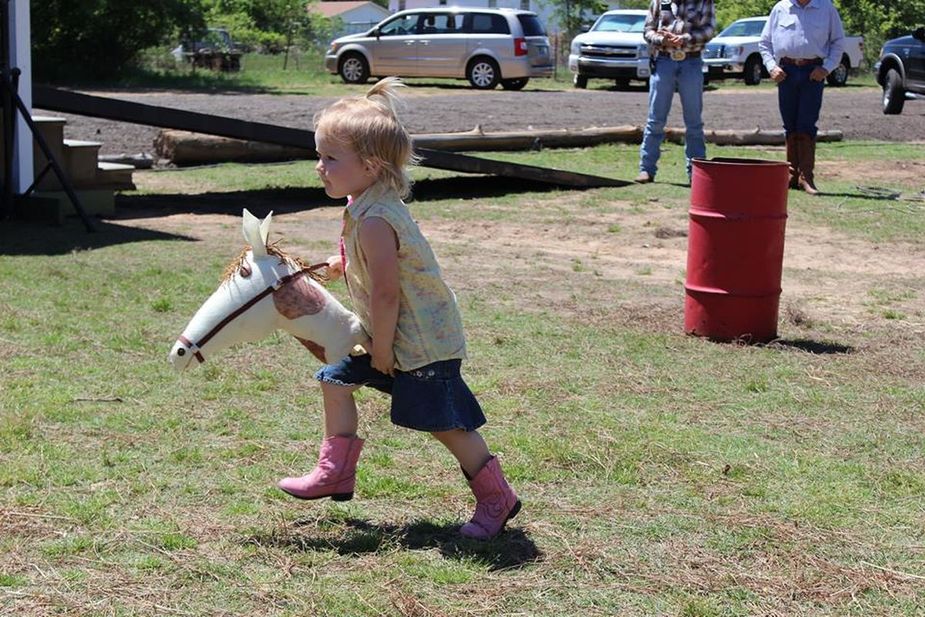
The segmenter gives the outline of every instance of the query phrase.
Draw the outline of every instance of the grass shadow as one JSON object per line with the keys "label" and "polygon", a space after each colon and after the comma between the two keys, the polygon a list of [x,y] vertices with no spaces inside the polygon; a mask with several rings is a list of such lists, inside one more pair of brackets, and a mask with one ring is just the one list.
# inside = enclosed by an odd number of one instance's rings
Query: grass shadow
{"label": "grass shadow", "polygon": [[[490,571],[515,569],[540,560],[543,554],[522,529],[508,527],[500,536],[488,541],[471,540],[458,535],[459,524],[437,524],[424,520],[418,520],[402,525],[370,522],[361,518],[302,519],[294,522],[291,528],[256,534],[244,538],[243,543],[303,552],[332,550],[342,555],[355,555],[392,552],[397,546],[407,550],[437,549],[444,557],[452,559],[474,559],[486,565]],[[330,528],[328,532],[302,533],[299,529],[309,527],[313,529]]]}
{"label": "grass shadow", "polygon": [[14,220],[0,221],[0,255],[58,255],[127,243],[155,240],[179,240],[190,241],[194,238],[181,235],[121,225],[107,221],[95,220],[96,232],[88,232],[81,221],[77,217],[66,219],[65,224],[58,226]]}
{"label": "grass shadow", "polygon": [[823,341],[818,341],[810,339],[778,339],[767,344],[766,347],[773,349],[777,349],[788,350],[792,349],[809,353],[816,355],[837,355],[854,353],[855,349],[851,346],[835,343]]}
{"label": "grass shadow", "polygon": [[[184,194],[123,194],[116,197],[116,219],[137,219],[167,216],[173,214],[225,214],[240,217],[242,208],[246,207],[256,215],[262,215],[271,210],[278,214],[298,212],[324,207],[342,207],[345,202],[341,199],[332,199],[320,188],[291,187],[248,191],[215,192],[190,195]],[[413,196],[409,203],[484,197],[495,197],[526,192],[547,192],[561,189],[556,185],[513,178],[485,176],[465,176],[422,180],[414,183]]]}
{"label": "grass shadow", "polygon": [[175,74],[167,75],[142,70],[138,73],[125,76],[116,83],[111,80],[77,79],[73,80],[61,79],[51,80],[37,85],[49,87],[122,95],[136,93],[163,93],[241,95],[278,94],[276,89],[262,85],[242,82],[239,76],[232,74],[219,73],[203,69],[184,74]]}
{"label": "grass shadow", "polygon": [[[216,214],[240,217],[243,209],[247,208],[257,216],[264,216],[270,211],[280,214],[299,212],[325,207],[343,207],[344,200],[329,198],[321,188],[290,187],[245,191],[218,192],[195,194],[146,194],[124,193],[115,196],[116,211],[114,215],[95,220],[97,232],[88,232],[76,216],[66,218],[61,226],[16,220],[0,221],[0,255],[53,255],[126,243],[154,240],[172,240],[195,241],[193,237],[122,225],[117,221],[156,218],[179,214]],[[512,178],[488,176],[453,177],[421,180],[414,185],[414,197],[409,203],[459,199],[495,197],[526,192],[546,192],[560,190],[555,185]]]}

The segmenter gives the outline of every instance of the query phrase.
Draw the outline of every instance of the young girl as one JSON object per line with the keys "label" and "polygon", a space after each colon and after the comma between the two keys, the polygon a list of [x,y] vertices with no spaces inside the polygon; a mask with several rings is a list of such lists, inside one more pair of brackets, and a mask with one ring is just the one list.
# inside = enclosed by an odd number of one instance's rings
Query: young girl
{"label": "young girl", "polygon": [[353,497],[356,466],[364,440],[357,437],[358,417],[353,392],[366,385],[391,395],[391,420],[396,425],[430,433],[455,455],[477,500],[474,517],[460,529],[463,536],[486,540],[500,533],[508,520],[517,514],[522,504],[505,479],[498,462],[476,429],[486,422],[479,404],[460,375],[461,360],[466,356],[464,332],[455,296],[444,282],[435,255],[402,200],[411,191],[406,166],[413,161],[411,138],[396,117],[398,80],[389,77],[377,83],[362,97],[346,97],[315,115],[315,138],[319,161],[315,167],[330,198],[347,198],[339,255],[329,259],[331,278],[345,277],[353,307],[372,340],[368,355],[347,357],[338,364],[324,366],[316,375],[323,392],[325,434],[316,468],[308,475],[282,479],[278,487],[297,498],[306,499],[329,497],[339,502]]}

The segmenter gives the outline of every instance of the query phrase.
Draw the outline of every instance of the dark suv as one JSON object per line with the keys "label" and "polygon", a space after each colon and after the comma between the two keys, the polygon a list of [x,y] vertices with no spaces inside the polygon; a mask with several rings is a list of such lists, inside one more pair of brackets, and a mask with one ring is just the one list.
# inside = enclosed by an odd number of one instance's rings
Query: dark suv
{"label": "dark suv", "polygon": [[882,48],[878,62],[874,67],[878,83],[883,87],[882,108],[884,114],[900,114],[906,99],[925,95],[925,27],[920,27],[912,34],[887,41]]}

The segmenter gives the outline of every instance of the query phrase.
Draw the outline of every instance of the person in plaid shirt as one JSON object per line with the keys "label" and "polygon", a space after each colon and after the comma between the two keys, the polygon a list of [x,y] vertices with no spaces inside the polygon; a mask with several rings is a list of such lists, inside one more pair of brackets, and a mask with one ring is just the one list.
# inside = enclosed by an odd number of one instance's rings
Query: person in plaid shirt
{"label": "person in plaid shirt", "polygon": [[640,151],[640,172],[635,181],[639,183],[654,182],[661,145],[665,135],[665,126],[671,106],[675,89],[680,95],[686,132],[685,139],[686,171],[690,180],[692,159],[704,157],[706,152],[702,116],[703,75],[701,53],[704,46],[715,35],[715,13],[713,0],[651,0],[645,26],[644,36],[649,45],[653,72],[650,78],[648,115]]}

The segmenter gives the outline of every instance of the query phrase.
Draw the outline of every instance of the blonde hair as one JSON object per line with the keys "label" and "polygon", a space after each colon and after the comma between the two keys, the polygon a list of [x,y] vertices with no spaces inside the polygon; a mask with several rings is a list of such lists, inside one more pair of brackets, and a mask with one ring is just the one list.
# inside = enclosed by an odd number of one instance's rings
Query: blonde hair
{"label": "blonde hair", "polygon": [[315,132],[325,132],[326,138],[334,139],[346,145],[356,152],[360,159],[379,168],[380,172],[377,182],[384,184],[398,193],[401,198],[406,198],[410,193],[412,182],[408,174],[407,167],[416,163],[418,159],[414,154],[410,135],[398,119],[397,112],[401,102],[396,90],[405,85],[397,78],[389,77],[381,80],[371,87],[364,96],[345,97],[316,113],[314,117]]}

